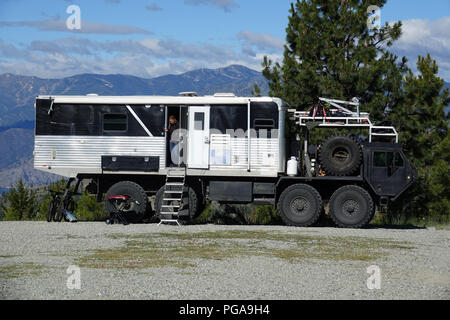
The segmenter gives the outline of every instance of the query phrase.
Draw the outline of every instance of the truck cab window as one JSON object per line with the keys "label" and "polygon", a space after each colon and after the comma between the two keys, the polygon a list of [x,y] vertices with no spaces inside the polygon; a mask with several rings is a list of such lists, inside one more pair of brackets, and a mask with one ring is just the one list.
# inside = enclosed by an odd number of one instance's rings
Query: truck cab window
{"label": "truck cab window", "polygon": [[374,166],[377,167],[395,167],[399,168],[404,166],[404,162],[402,157],[400,153],[398,152],[374,152],[374,157],[373,155],[374,162]]}
{"label": "truck cab window", "polygon": [[373,156],[374,162],[374,166],[377,167],[386,167],[387,165],[386,152],[374,152]]}

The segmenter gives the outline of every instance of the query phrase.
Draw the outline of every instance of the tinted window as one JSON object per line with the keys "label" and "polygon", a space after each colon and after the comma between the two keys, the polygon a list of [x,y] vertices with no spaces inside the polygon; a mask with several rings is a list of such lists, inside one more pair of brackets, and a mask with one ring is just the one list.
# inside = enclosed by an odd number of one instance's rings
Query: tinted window
{"label": "tinted window", "polygon": [[256,134],[256,137],[263,138],[275,138],[276,134],[274,135],[272,130],[278,129],[278,118],[279,120],[278,105],[273,102],[251,102],[251,112],[250,117],[251,125],[251,129],[254,129],[252,134]]}
{"label": "tinted window", "polygon": [[221,105],[223,106],[212,105],[210,111],[210,128],[221,131],[224,135],[230,129],[234,130],[241,129],[245,132],[248,128],[247,117],[247,113],[248,105]]}
{"label": "tinted window", "polygon": [[401,153],[395,152],[374,152],[374,166],[377,167],[403,167],[404,165],[403,159],[400,154]]}
{"label": "tinted window", "polygon": [[[153,136],[158,137],[164,136],[165,114],[165,106],[157,105],[132,105],[131,107]],[[128,130],[130,131],[130,127]],[[139,130],[139,128],[136,129]]]}
{"label": "tinted window", "polygon": [[104,131],[126,131],[127,129],[127,125],[128,121],[127,116],[126,114],[104,114],[104,116],[103,127]]}
{"label": "tinted window", "polygon": [[54,104],[53,108],[53,112],[51,114],[51,122],[59,124],[69,124],[73,123],[82,125],[83,124],[89,124],[93,123],[94,119],[93,105],[81,105],[59,104]]}
{"label": "tinted window", "polygon": [[394,153],[391,152],[387,154],[388,160],[387,162],[388,166],[399,167],[403,167],[403,159],[400,154],[399,152]]}
{"label": "tinted window", "polygon": [[374,152],[374,166],[377,167],[386,167],[386,152]]}
{"label": "tinted window", "polygon": [[36,135],[99,135],[99,129],[96,123],[96,108],[94,105],[78,104],[53,104],[52,110],[49,114],[49,110],[51,103],[51,99],[37,99],[36,104]]}

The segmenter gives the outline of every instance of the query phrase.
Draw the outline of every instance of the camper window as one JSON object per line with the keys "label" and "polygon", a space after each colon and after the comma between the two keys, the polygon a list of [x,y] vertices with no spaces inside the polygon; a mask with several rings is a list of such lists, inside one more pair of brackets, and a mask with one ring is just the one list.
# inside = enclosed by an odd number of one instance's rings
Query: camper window
{"label": "camper window", "polygon": [[199,113],[196,112],[194,116],[194,129],[198,131],[203,131],[204,129],[205,114],[203,112]]}
{"label": "camper window", "polygon": [[103,125],[104,132],[105,131],[127,131],[127,125],[128,121],[127,116],[126,114],[104,114]]}
{"label": "camper window", "polygon": [[71,124],[73,123],[79,125],[92,124],[94,120],[93,106],[89,105],[82,105],[60,104],[55,104],[53,107],[53,111],[51,114],[51,122],[57,124]]}

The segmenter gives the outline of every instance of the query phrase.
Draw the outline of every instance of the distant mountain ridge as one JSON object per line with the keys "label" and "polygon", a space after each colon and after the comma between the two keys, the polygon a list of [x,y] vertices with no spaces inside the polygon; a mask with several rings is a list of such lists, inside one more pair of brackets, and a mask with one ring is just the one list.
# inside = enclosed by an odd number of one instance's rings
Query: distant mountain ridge
{"label": "distant mountain ridge", "polygon": [[43,79],[35,77],[13,75],[8,73],[0,75],[0,127],[11,126],[21,121],[34,121],[34,100],[37,95],[83,95],[93,93],[101,95],[176,95],[180,92],[187,91],[194,91],[201,95],[213,94],[217,92],[232,92],[239,96],[249,96],[255,83],[259,85],[263,94],[268,92],[267,82],[260,72],[238,65],[233,65],[225,68],[215,69],[201,69],[188,72],[178,75],[166,75],[151,79],[146,79],[128,75],[110,75],[82,74],[60,79]]}
{"label": "distant mountain ridge", "polygon": [[231,92],[239,96],[251,96],[251,91],[255,83],[260,87],[263,95],[267,95],[268,89],[267,81],[260,72],[238,65],[232,65],[226,68],[214,69],[201,69],[188,72],[178,75],[166,75],[151,79],[146,79],[128,75],[112,75],[82,74],[60,79],[46,79],[30,76],[21,76],[8,73],[0,75],[0,150],[2,154],[0,161],[0,188],[8,188],[20,178],[33,185],[45,184],[60,177],[33,170],[32,158],[34,131],[34,103],[36,95],[83,95],[93,93],[104,95],[174,95],[184,91],[194,91],[201,95],[207,95],[219,92]]}

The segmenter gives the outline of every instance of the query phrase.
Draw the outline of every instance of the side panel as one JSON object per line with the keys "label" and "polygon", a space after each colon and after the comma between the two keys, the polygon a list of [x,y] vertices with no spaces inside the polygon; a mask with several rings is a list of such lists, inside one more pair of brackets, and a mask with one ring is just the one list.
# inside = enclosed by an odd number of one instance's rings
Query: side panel
{"label": "side panel", "polygon": [[96,137],[92,136],[35,136],[35,152],[34,165],[35,169],[70,177],[75,176],[80,173],[85,174],[102,174],[102,156],[129,156],[152,157],[159,157],[159,164],[160,168],[165,168],[166,159],[165,144],[165,137],[114,137],[100,136]]}
{"label": "side panel", "polygon": [[223,181],[211,181],[209,184],[209,199],[213,201],[236,202],[245,202],[250,203],[253,199],[253,195],[252,191],[253,186],[252,182]]}

